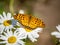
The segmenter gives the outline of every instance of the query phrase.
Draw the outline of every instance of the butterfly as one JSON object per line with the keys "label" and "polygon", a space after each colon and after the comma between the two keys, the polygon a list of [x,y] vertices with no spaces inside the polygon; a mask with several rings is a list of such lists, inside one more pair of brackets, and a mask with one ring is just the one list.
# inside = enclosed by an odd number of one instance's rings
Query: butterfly
{"label": "butterfly", "polygon": [[35,16],[24,14],[17,14],[13,16],[14,18],[15,19],[20,23],[26,27],[32,28],[33,29],[39,27],[40,27],[44,28],[45,26],[45,25],[42,20],[35,17]]}

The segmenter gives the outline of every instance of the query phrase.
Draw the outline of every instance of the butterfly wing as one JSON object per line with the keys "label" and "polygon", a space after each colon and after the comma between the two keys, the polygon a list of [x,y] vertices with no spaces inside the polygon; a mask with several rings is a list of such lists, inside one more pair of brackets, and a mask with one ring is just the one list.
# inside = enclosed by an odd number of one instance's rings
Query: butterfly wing
{"label": "butterfly wing", "polygon": [[15,18],[13,19],[20,20],[21,15],[19,14],[17,14],[13,16]]}
{"label": "butterfly wing", "polygon": [[29,15],[22,15],[21,19],[18,21],[22,21],[21,22],[24,26],[28,26],[29,20]]}
{"label": "butterfly wing", "polygon": [[17,20],[18,20],[18,23],[19,21],[22,25],[27,26],[28,26],[29,21],[29,17],[31,16],[23,14],[19,14],[13,17]]}
{"label": "butterfly wing", "polygon": [[33,28],[42,27],[42,28],[46,26],[45,25],[42,20],[39,19],[33,16],[22,14],[17,14],[19,15],[14,15],[14,17],[17,21],[18,19],[18,23],[19,22],[23,25],[29,27],[33,29]]}
{"label": "butterfly wing", "polygon": [[36,28],[39,24],[38,18],[36,18],[32,16],[29,23],[29,27],[32,28]]}
{"label": "butterfly wing", "polygon": [[45,26],[44,22],[41,20],[40,19],[39,24],[38,26],[44,28]]}
{"label": "butterfly wing", "polygon": [[42,20],[41,20],[37,18],[32,16],[29,23],[29,27],[32,28],[43,27],[41,28],[45,27],[45,25]]}

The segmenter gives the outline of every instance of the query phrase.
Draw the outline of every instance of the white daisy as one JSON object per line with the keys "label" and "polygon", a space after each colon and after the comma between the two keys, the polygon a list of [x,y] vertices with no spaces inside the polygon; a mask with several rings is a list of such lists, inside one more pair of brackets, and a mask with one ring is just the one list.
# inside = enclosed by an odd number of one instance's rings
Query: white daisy
{"label": "white daisy", "polygon": [[14,18],[12,16],[11,18],[11,13],[7,13],[7,16],[5,12],[4,11],[2,16],[0,13],[0,33],[2,33],[4,29],[7,30],[14,28],[13,27],[13,25],[12,25],[10,20]]}
{"label": "white daisy", "polygon": [[0,38],[1,39],[4,41],[0,41],[0,44],[13,45],[25,45],[23,44],[26,43],[21,40],[25,38],[19,33],[18,33],[17,29],[16,32],[15,30],[13,34],[12,30],[6,30],[8,31],[3,33],[5,34],[3,36],[1,33]]}
{"label": "white daisy", "polygon": [[17,30],[25,36],[26,39],[27,37],[33,42],[38,40],[36,38],[40,37],[39,36],[38,32],[41,32],[42,30],[42,28],[37,28],[33,30],[32,30],[25,28],[26,29],[22,28],[18,28]]}
{"label": "white daisy", "polygon": [[57,37],[55,38],[60,38],[60,25],[56,26],[56,28],[57,28],[59,32],[56,31],[51,33],[51,35],[53,35]]}

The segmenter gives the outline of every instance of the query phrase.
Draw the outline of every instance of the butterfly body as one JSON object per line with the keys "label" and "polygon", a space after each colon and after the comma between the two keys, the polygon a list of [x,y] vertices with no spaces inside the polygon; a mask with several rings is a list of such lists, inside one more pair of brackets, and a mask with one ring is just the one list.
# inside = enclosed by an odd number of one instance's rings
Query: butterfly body
{"label": "butterfly body", "polygon": [[18,19],[18,22],[25,26],[33,29],[39,27],[45,27],[45,25],[42,20],[39,19],[33,16],[28,15],[24,14],[16,14],[18,15],[14,15],[14,17],[17,21]]}

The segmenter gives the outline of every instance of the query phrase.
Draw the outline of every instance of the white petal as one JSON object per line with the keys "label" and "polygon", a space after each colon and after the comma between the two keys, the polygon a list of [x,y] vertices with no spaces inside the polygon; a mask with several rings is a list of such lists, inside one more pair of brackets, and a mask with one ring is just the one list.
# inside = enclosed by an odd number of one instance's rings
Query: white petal
{"label": "white petal", "polygon": [[60,33],[60,25],[56,26],[56,27]]}
{"label": "white petal", "polygon": [[59,35],[60,37],[60,33],[58,32],[52,32],[51,35],[55,35],[55,36]]}
{"label": "white petal", "polygon": [[17,30],[21,33],[22,33],[26,32],[24,28],[18,28]]}
{"label": "white petal", "polygon": [[18,30],[20,34],[18,35],[18,39],[20,37],[24,38],[28,37],[27,36],[26,37],[27,33],[24,28],[20,28],[16,29]]}
{"label": "white petal", "polygon": [[7,41],[6,45],[13,45],[15,44],[8,43]]}
{"label": "white petal", "polygon": [[1,18],[0,21],[1,25],[3,22],[3,20]]}
{"label": "white petal", "polygon": [[3,12],[4,19],[7,19],[6,14],[7,13]]}
{"label": "white petal", "polygon": [[31,36],[31,34],[28,34],[28,37],[32,42],[37,41],[36,39]]}
{"label": "white petal", "polygon": [[13,33],[11,29],[10,31],[10,35],[13,35]]}
{"label": "white petal", "polygon": [[60,38],[60,35],[57,35],[56,38]]}
{"label": "white petal", "polygon": [[32,31],[36,32],[41,32],[43,28],[37,28]]}
{"label": "white petal", "polygon": [[4,33],[4,34],[7,38],[9,35],[5,32]]}
{"label": "white petal", "polygon": [[13,36],[11,35],[9,30],[7,30],[7,34],[10,36]]}
{"label": "white petal", "polygon": [[20,14],[24,14],[24,10],[20,10],[19,13]]}
{"label": "white petal", "polygon": [[21,39],[26,39],[27,38],[27,34],[25,33],[26,34],[22,33],[18,35],[18,38]]}
{"label": "white petal", "polygon": [[7,45],[13,45],[7,41],[6,44]]}
{"label": "white petal", "polygon": [[20,40],[17,42],[21,45],[26,45],[23,43],[26,43],[21,40]]}
{"label": "white petal", "polygon": [[0,44],[6,43],[6,41],[1,41]]}
{"label": "white petal", "polygon": [[11,19],[11,13],[7,13],[7,19]]}
{"label": "white petal", "polygon": [[0,15],[0,19],[3,20],[4,19],[2,15]]}
{"label": "white petal", "polygon": [[34,38],[38,38],[39,36],[39,34],[35,32],[32,32],[31,34]]}
{"label": "white petal", "polygon": [[10,31],[13,27],[14,29],[13,25],[10,25],[9,27]]}
{"label": "white petal", "polygon": [[7,37],[3,35],[0,35],[0,39],[5,40],[7,40]]}
{"label": "white petal", "polygon": [[6,45],[10,45],[8,42]]}
{"label": "white petal", "polygon": [[19,45],[21,44],[17,44],[19,43],[17,42],[14,44],[12,45]]}
{"label": "white petal", "polygon": [[5,31],[10,29],[9,28],[7,25],[5,28]]}
{"label": "white petal", "polygon": [[0,33],[3,33],[5,27],[2,25],[0,25]]}
{"label": "white petal", "polygon": [[17,21],[16,25],[20,26],[22,25],[18,22]]}
{"label": "white petal", "polygon": [[12,16],[11,19],[14,19]]}
{"label": "white petal", "polygon": [[19,33],[18,30],[15,30],[14,32],[14,36],[18,36]]}

